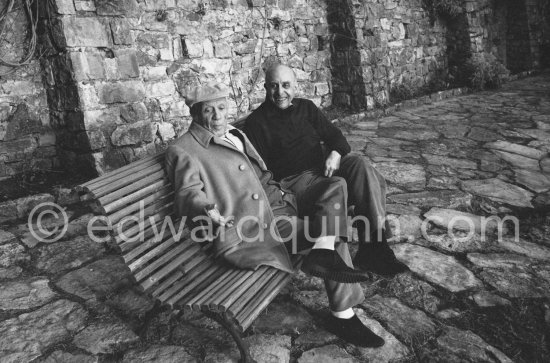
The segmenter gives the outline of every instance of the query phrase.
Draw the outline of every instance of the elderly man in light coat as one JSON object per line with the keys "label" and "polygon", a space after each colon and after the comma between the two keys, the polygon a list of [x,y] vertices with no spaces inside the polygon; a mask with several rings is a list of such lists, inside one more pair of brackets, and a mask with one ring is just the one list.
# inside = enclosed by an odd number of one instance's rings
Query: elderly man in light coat
{"label": "elderly man in light coat", "polygon": [[[202,230],[213,241],[216,254],[235,266],[242,268],[255,269],[262,265],[268,265],[289,272],[293,270],[287,250],[296,247],[282,242],[299,240],[300,249],[304,246],[303,221],[297,218],[297,210],[294,193],[281,189],[280,184],[274,181],[264,162],[244,134],[228,124],[228,89],[222,84],[210,83],[187,92],[186,102],[190,108],[193,121],[187,133],[173,142],[166,152],[166,165],[168,176],[175,188],[175,205],[177,213],[185,219],[190,228]],[[313,231],[309,252],[301,268],[306,272],[324,279],[331,310],[327,328],[343,339],[355,345],[374,347],[383,345],[384,341],[363,325],[351,308],[364,300],[363,292],[358,282],[367,280],[369,275],[353,268],[347,245],[343,243],[334,243],[334,236],[325,236],[322,231]],[[331,196],[340,207],[333,217],[345,219],[340,222],[346,225],[345,216],[347,193],[344,182],[328,184],[326,194]],[[313,222],[314,229],[320,224]]]}

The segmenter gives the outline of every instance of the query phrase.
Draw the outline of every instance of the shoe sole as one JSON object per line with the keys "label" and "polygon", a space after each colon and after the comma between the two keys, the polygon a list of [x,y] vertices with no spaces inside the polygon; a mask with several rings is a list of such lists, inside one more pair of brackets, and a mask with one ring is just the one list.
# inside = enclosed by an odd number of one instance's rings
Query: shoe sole
{"label": "shoe sole", "polygon": [[356,283],[368,281],[370,280],[370,276],[366,273],[358,273],[352,274],[348,272],[341,272],[329,271],[323,268],[317,267],[313,267],[308,265],[302,266],[302,271],[308,274],[321,278],[331,280],[336,282],[345,283]]}
{"label": "shoe sole", "polygon": [[359,347],[370,348],[378,348],[384,346],[386,342],[382,337],[379,337],[381,341],[378,343],[367,343],[360,341],[354,339],[356,338],[352,337],[347,337],[342,334],[336,329],[330,325],[326,325],[325,327],[327,331],[328,331],[336,336],[340,339],[348,343]]}
{"label": "shoe sole", "polygon": [[410,271],[410,268],[406,267],[401,271],[395,272],[377,271],[372,269],[368,267],[366,267],[354,261],[353,262],[355,267],[365,272],[372,273],[386,277],[393,277],[399,274],[404,273]]}

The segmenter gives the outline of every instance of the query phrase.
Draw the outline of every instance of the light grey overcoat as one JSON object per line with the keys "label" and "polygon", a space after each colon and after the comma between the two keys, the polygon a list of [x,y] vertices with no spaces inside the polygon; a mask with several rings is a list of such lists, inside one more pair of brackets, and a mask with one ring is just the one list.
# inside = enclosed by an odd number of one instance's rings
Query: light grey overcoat
{"label": "light grey overcoat", "polygon": [[[238,131],[244,141],[246,155],[194,121],[187,132],[171,144],[166,153],[166,168],[169,178],[175,189],[175,208],[179,216],[185,216],[187,225],[192,229],[199,227],[198,219],[204,220],[205,210],[209,205],[216,204],[222,216],[234,216],[234,226],[226,229],[218,228],[214,230],[206,228],[207,233],[212,237],[216,253],[235,266],[243,268],[255,269],[261,265],[269,265],[289,272],[293,271],[290,259],[284,244],[277,240],[278,234],[269,200],[262,183],[276,184],[262,159],[244,134]],[[254,167],[261,169],[261,177],[256,172]]]}

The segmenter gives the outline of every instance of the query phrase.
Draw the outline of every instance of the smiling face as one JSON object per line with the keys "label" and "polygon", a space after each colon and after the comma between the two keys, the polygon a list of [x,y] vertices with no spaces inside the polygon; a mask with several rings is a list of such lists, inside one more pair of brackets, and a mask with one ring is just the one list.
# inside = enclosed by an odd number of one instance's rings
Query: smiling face
{"label": "smiling face", "polygon": [[266,81],[264,85],[266,92],[266,99],[278,108],[283,110],[289,107],[296,93],[296,79],[293,71],[288,66],[278,65],[268,71],[266,75]]}
{"label": "smiling face", "polygon": [[220,98],[215,100],[205,101],[200,104],[199,113],[197,116],[197,122],[210,131],[215,135],[219,137],[223,136],[227,130],[228,125],[227,112],[228,107],[226,98]]}

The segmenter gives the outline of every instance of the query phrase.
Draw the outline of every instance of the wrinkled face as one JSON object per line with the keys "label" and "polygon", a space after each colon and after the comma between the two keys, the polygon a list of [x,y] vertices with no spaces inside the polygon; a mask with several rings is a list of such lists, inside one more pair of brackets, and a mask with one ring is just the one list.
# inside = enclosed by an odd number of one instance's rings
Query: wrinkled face
{"label": "wrinkled face", "polygon": [[219,137],[223,136],[227,130],[228,122],[227,115],[227,111],[228,107],[226,98],[221,98],[216,100],[206,101],[201,103],[200,113],[198,118],[198,122],[204,127],[209,130],[215,135]]}
{"label": "wrinkled face", "polygon": [[265,90],[266,88],[266,99],[280,109],[283,110],[287,108],[291,105],[291,102],[295,96],[296,90],[296,80],[294,74],[291,69],[285,66],[279,66],[271,71],[266,77]]}

